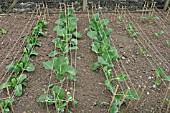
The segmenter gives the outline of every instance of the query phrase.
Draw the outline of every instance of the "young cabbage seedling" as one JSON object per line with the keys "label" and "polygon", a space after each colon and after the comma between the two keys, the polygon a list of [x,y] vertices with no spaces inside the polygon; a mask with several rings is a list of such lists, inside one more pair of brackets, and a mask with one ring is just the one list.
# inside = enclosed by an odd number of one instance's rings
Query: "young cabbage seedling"
{"label": "young cabbage seedling", "polygon": [[30,62],[30,59],[28,55],[24,55],[22,59],[20,61],[12,63],[6,66],[6,69],[10,69],[11,70],[17,74],[18,74],[23,71],[31,72],[35,70],[35,66]]}
{"label": "young cabbage seedling", "polygon": [[30,37],[26,36],[24,37],[25,43],[26,41],[29,45],[34,46],[41,46],[41,44],[38,40],[36,36]]}
{"label": "young cabbage seedling", "polygon": [[153,34],[157,37],[159,37],[164,34],[164,31],[160,31],[160,32]]}
{"label": "young cabbage seedling", "polygon": [[169,104],[170,102],[170,97],[169,97],[166,99]]}
{"label": "young cabbage seedling", "polygon": [[155,87],[160,86],[161,82],[160,78],[161,76],[164,72],[162,68],[157,68],[156,72],[156,76],[155,83],[153,86],[153,88],[157,88]]}
{"label": "young cabbage seedling", "polygon": [[121,23],[122,21],[122,16],[120,14],[117,18],[118,23]]}
{"label": "young cabbage seedling", "polygon": [[152,16],[142,16],[142,19],[146,20],[150,22],[152,22],[153,20],[157,20],[161,19],[157,16],[150,15]]}
{"label": "young cabbage seedling", "polygon": [[32,31],[32,35],[30,36],[34,36],[38,37],[42,35],[44,35],[43,30],[43,28],[49,23],[45,22],[47,21],[41,20],[36,24],[34,26],[34,30]]}
{"label": "young cabbage seedling", "polygon": [[23,86],[26,87],[26,84],[25,79],[27,78],[26,74],[21,74],[19,77],[11,76],[6,83],[1,83],[0,86],[0,90],[6,88],[7,86],[9,90],[15,89],[14,90],[15,97],[16,96],[21,96],[23,91],[22,92],[23,87],[22,89]]}
{"label": "young cabbage seedling", "polygon": [[2,113],[10,113],[11,103],[15,102],[14,101],[14,99],[12,98],[8,98],[5,100],[1,100],[0,98],[0,111],[2,111]]}
{"label": "young cabbage seedling", "polygon": [[[44,68],[47,69],[52,70],[55,74],[58,80],[61,80],[59,81],[63,80],[63,79],[67,74],[68,76],[66,77],[73,78],[71,79],[75,80],[75,77],[72,76],[76,76],[77,73],[75,69],[73,68],[75,67],[69,66],[69,59],[65,57],[62,56],[58,58],[55,57],[51,59],[53,60],[51,60],[44,62],[43,63]],[[71,76],[73,77],[70,77]]]}
{"label": "young cabbage seedling", "polygon": [[110,104],[108,102],[104,102],[98,101],[97,105],[100,107],[107,106]]}
{"label": "young cabbage seedling", "polygon": [[33,46],[29,44],[25,46],[23,50],[23,52],[21,52],[21,54],[26,55],[30,57],[30,56],[35,55],[35,56],[39,54],[31,47]]}
{"label": "young cabbage seedling", "polygon": [[138,33],[131,23],[128,22],[127,25],[128,30],[129,30],[132,37],[136,37],[138,34]]}
{"label": "young cabbage seedling", "polygon": [[158,85],[159,87],[161,83],[161,79],[164,81],[170,81],[170,76],[163,76],[163,77],[161,76],[165,73],[164,72],[163,68],[157,68],[156,73],[156,77],[155,84],[151,87],[156,88]]}
{"label": "young cabbage seedling", "polygon": [[142,56],[143,54],[145,56],[147,53],[147,49],[145,48],[140,48],[140,52]]}
{"label": "young cabbage seedling", "polygon": [[[67,103],[72,102],[73,99],[74,103],[74,104],[78,104],[78,103],[75,99],[74,101],[70,92],[65,93],[65,90],[62,88],[58,86],[52,86],[50,90],[51,90],[51,93],[47,94],[40,95],[40,96],[37,100],[37,102],[46,103],[49,105],[51,105],[55,104],[55,106],[58,112],[61,113],[59,112],[64,112],[66,108],[67,104]],[[65,100],[67,95],[67,102],[64,100],[64,98]]]}
{"label": "young cabbage seedling", "polygon": [[3,28],[1,30],[0,28],[0,33],[1,35],[5,35],[9,32],[5,29]]}
{"label": "young cabbage seedling", "polygon": [[169,48],[170,46],[170,40],[166,40],[166,42],[168,46]]}

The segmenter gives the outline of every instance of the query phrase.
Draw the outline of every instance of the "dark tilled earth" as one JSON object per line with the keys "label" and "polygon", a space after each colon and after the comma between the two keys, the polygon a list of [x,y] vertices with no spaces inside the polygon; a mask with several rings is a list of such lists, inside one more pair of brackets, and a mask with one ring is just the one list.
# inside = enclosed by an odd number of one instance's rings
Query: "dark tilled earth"
{"label": "dark tilled earth", "polygon": [[[129,87],[132,88],[136,88],[140,85],[141,87],[138,93],[140,94],[143,88],[146,87],[137,107],[135,110],[136,113],[158,113],[159,110],[166,91],[168,87],[168,82],[162,82],[161,86],[155,89],[151,88],[154,82],[155,78],[155,69],[159,67],[163,67],[166,73],[162,76],[170,75],[170,47],[167,46],[166,41],[170,39],[169,25],[163,27],[162,21],[159,20],[151,23],[143,22],[138,18],[141,14],[132,14],[133,18],[128,15],[124,15],[123,18],[124,22],[118,23],[117,18],[118,14],[102,14],[103,18],[106,18],[110,20],[108,27],[113,29],[111,36],[111,42],[118,50],[121,60],[113,62],[114,65],[113,72],[115,75],[119,74],[124,73],[129,75],[129,79],[124,83],[115,82],[114,85],[119,85],[119,91],[123,90]],[[92,40],[87,37],[85,30],[89,25],[89,20],[87,14],[74,14],[79,18],[77,30],[83,34],[83,38],[79,40],[78,44],[79,48],[76,52],[72,52],[70,56],[73,65],[76,69],[78,73],[77,76],[78,80],[75,87],[76,88],[75,97],[79,103],[76,107],[74,111],[76,113],[106,113],[109,107],[108,105],[100,107],[98,106],[98,102],[106,102],[110,103],[112,95],[106,88],[104,84],[105,78],[102,71],[96,72],[91,72],[91,66],[97,59],[97,55],[92,52],[90,47]],[[45,36],[38,38],[42,45],[43,46],[34,48],[40,54],[37,56],[32,56],[31,59],[34,64],[36,68],[34,72],[30,73],[27,73],[28,77],[26,81],[27,81],[27,86],[24,90],[23,96],[19,97],[15,97],[14,107],[15,113],[29,112],[38,113],[46,113],[47,109],[45,105],[36,102],[36,100],[40,95],[44,93],[46,87],[51,83],[55,84],[56,80],[54,76],[47,70],[43,69],[42,62],[49,60],[48,53],[55,49],[51,41],[58,35],[52,31],[55,25],[55,22],[59,17],[55,14],[48,17],[44,19],[50,23],[47,26],[48,30],[44,31],[45,32]],[[8,72],[5,68],[5,66],[13,61],[21,58],[21,55],[19,53],[22,49],[24,44],[23,41],[23,37],[31,32],[31,26],[38,21],[41,17],[34,15],[30,20],[31,14],[14,14],[16,15],[4,16],[0,15],[0,28],[4,28],[8,30],[8,35],[0,35],[0,71],[0,82],[5,82],[12,72]],[[125,28],[125,21],[132,21],[139,33],[136,38],[131,38]],[[166,32],[160,37],[155,37],[153,34],[161,30]],[[127,112],[131,113],[134,107],[136,101],[132,101],[132,102]],[[147,52],[146,56],[140,54],[140,48],[146,48]],[[0,97],[3,98],[7,97],[5,89],[0,93]],[[168,103],[165,101],[162,112],[164,112],[167,107]],[[56,112],[54,107],[49,107],[51,113]],[[127,107],[124,103],[120,111],[122,111]],[[170,94],[168,91],[168,97]]]}

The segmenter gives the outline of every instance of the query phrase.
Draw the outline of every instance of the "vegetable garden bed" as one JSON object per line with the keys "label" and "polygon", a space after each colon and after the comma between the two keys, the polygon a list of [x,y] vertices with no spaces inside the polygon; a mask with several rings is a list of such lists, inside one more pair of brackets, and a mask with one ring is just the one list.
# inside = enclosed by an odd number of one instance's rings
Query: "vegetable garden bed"
{"label": "vegetable garden bed", "polygon": [[[53,101],[43,102],[39,97],[43,94],[49,94],[51,90],[58,89],[53,86],[62,86],[65,97],[62,97],[62,101],[64,106],[65,112],[84,113],[98,113],[115,112],[119,111],[124,112],[144,112],[148,113],[155,112],[168,112],[170,103],[166,100],[170,95],[169,88],[170,62],[170,47],[169,42],[170,38],[169,23],[169,18],[163,20],[162,16],[159,12],[155,12],[151,17],[150,14],[133,13],[127,12],[108,13],[96,15],[96,16],[89,14],[73,14],[73,16],[78,18],[76,26],[73,30],[82,34],[82,38],[78,38],[78,34],[73,37],[72,43],[71,47],[77,45],[78,49],[73,48],[67,52],[63,52],[57,42],[53,44],[52,42],[56,37],[63,38],[62,31],[57,32],[53,31],[54,27],[62,23],[55,21],[61,18],[60,14],[46,15],[16,14],[8,16],[0,16],[0,28],[6,29],[8,33],[0,33],[0,67],[1,71],[0,76],[0,83],[3,83],[7,81],[9,76],[14,75],[5,67],[13,61],[17,61],[22,58],[22,54],[20,54],[26,44],[24,41],[24,36],[30,35],[35,29],[32,24],[36,24],[39,20],[44,20],[49,23],[43,29],[43,34],[37,39],[41,43],[41,47],[35,46],[34,49],[38,54],[37,56],[31,56],[30,61],[35,66],[35,70],[32,72],[23,72],[27,75],[26,82],[26,87],[23,87],[22,96],[19,97],[15,96],[15,91],[10,90],[8,94],[7,86],[2,90],[0,92],[0,99],[4,101],[10,97],[14,97],[14,101],[9,107],[11,112],[13,107],[16,113],[28,112],[29,113],[35,112],[46,113],[47,111],[51,112],[62,111],[58,105]],[[51,68],[47,65],[54,55],[57,58],[64,56],[68,58],[69,63],[66,63],[66,65],[74,67],[68,70],[65,78],[56,78],[54,71],[46,70]],[[117,50],[117,56],[110,61],[104,59],[104,53],[112,51],[111,47]],[[97,41],[99,46],[103,47],[102,42],[103,44],[107,37],[110,41],[106,50],[97,48],[93,42]],[[100,29],[97,37],[95,27],[101,29],[106,32],[100,34]],[[76,76],[77,80],[72,76],[68,78],[68,73],[71,74],[76,71],[77,72]],[[96,69],[93,68],[96,72],[92,71],[92,66],[97,60],[98,62]],[[113,29],[110,35],[106,36],[107,28]],[[55,52],[49,57],[49,53],[54,50],[61,51],[59,54]],[[93,21],[97,22],[105,18],[108,19],[94,25]],[[64,59],[63,61],[56,65],[64,64]],[[53,105],[47,105],[49,102],[53,102]],[[50,94],[54,97],[51,99],[55,100],[55,97],[52,93]],[[70,24],[66,24],[66,30],[69,25]],[[71,29],[68,34],[73,33]],[[95,20],[90,21],[91,17]],[[101,18],[98,20],[98,15]],[[89,27],[91,24],[93,27]],[[57,94],[61,96],[59,92]],[[66,79],[71,79],[70,81]]]}

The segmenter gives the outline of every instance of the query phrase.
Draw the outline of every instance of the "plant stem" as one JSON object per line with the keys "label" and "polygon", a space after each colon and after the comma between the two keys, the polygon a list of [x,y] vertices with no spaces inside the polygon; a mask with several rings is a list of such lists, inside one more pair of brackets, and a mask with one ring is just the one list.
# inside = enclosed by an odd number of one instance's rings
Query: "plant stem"
{"label": "plant stem", "polygon": [[55,105],[56,113],[58,113],[57,104],[57,100],[55,96],[55,94],[53,94],[54,96]]}
{"label": "plant stem", "polygon": [[[168,87],[165,94],[165,95],[161,104],[161,106],[159,112],[161,113],[163,105],[164,105],[168,92]],[[170,86],[170,82],[168,86],[169,88]]]}
{"label": "plant stem", "polygon": [[[14,113],[14,110],[12,102],[10,101],[10,102],[12,113]],[[10,99],[11,99],[10,93],[8,87],[6,87],[9,98]]]}
{"label": "plant stem", "polygon": [[126,96],[128,93],[130,89],[129,86],[125,94],[124,95],[124,96],[119,105],[119,109],[120,108],[126,97]]}
{"label": "plant stem", "polygon": [[112,100],[110,104],[110,106],[108,112],[109,113],[112,106],[112,104],[114,101],[115,97],[117,93],[117,91],[119,87],[119,86],[118,84],[113,95]]}

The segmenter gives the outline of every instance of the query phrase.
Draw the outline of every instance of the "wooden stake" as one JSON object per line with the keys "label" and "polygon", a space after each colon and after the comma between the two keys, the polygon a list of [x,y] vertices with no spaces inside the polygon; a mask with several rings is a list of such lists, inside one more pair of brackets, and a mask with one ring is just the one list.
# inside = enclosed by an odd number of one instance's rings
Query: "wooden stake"
{"label": "wooden stake", "polygon": [[59,2],[60,6],[59,9],[60,7],[60,12],[62,12],[61,3],[60,4]]}
{"label": "wooden stake", "polygon": [[143,16],[145,11],[146,3],[147,2],[144,2],[143,11],[142,10],[141,20]]}
{"label": "wooden stake", "polygon": [[4,113],[4,110],[0,104],[0,108],[2,112],[3,113]]}
{"label": "wooden stake", "polygon": [[56,113],[58,113],[57,104],[57,100],[55,94],[52,95],[54,95],[54,99],[55,105]]}
{"label": "wooden stake", "polygon": [[43,4],[42,2],[43,6],[42,8],[44,12],[41,13],[45,13],[43,15],[43,20],[47,19],[46,18],[46,7],[44,3]]}
{"label": "wooden stake", "polygon": [[47,100],[46,103],[47,113],[49,113],[49,110]]}
{"label": "wooden stake", "polygon": [[126,96],[128,93],[130,89],[129,86],[126,92],[123,97],[123,98],[120,103],[119,105],[119,109],[120,108],[126,97]]}
{"label": "wooden stake", "polygon": [[146,87],[145,85],[144,88],[143,88],[141,93],[140,96],[139,96],[137,101],[132,112],[133,113],[137,106],[139,102],[139,101],[143,94]]}
{"label": "wooden stake", "polygon": [[170,103],[169,101],[166,111],[166,113],[168,113],[170,107]]}
{"label": "wooden stake", "polygon": [[36,13],[38,16],[38,4],[36,4]]}
{"label": "wooden stake", "polygon": [[41,9],[40,8],[42,7],[39,7],[40,16],[39,19],[39,21],[42,15]]}
{"label": "wooden stake", "polygon": [[69,113],[69,109],[68,104],[69,103],[68,98],[68,92],[66,88],[65,92],[66,96],[66,113]]}
{"label": "wooden stake", "polygon": [[[12,102],[10,101],[10,102],[12,113],[14,113],[14,110]],[[8,87],[6,87],[9,98],[10,99],[11,99],[10,93]]]}
{"label": "wooden stake", "polygon": [[46,6],[47,16],[49,16],[48,4],[46,2]]}
{"label": "wooden stake", "polygon": [[164,97],[162,102],[161,105],[159,112],[160,113],[161,113],[163,105],[164,105],[168,92],[168,88],[170,87],[170,82],[169,84]]}
{"label": "wooden stake", "polygon": [[167,21],[169,18],[168,19],[169,15],[170,9],[168,9],[166,17]]}
{"label": "wooden stake", "polygon": [[170,2],[170,0],[164,0],[164,7],[163,8],[165,12],[168,8],[168,6]]}
{"label": "wooden stake", "polygon": [[109,113],[112,106],[112,104],[114,101],[117,91],[119,87],[119,85],[117,85],[117,86],[114,93],[112,97],[112,102],[111,100],[110,106],[108,110],[108,113]]}
{"label": "wooden stake", "polygon": [[115,11],[116,13],[117,11],[117,4],[116,2]]}
{"label": "wooden stake", "polygon": [[[126,113],[128,109],[129,108],[131,103],[132,103],[133,98],[132,98],[129,103],[127,107],[123,113]],[[140,87],[139,85],[137,89],[136,90],[137,93],[139,91]],[[136,95],[136,93],[132,96],[135,97]]]}
{"label": "wooden stake", "polygon": [[[45,100],[46,107],[47,109],[47,113],[49,113],[48,102],[48,100]],[[48,94],[49,88],[48,86],[47,93],[44,88],[44,94]]]}
{"label": "wooden stake", "polygon": [[150,10],[151,8],[151,12],[149,12],[148,16],[149,15],[148,17],[152,16],[152,12],[153,6],[153,1],[151,4]]}
{"label": "wooden stake", "polygon": [[72,8],[74,11],[74,3],[72,1]]}
{"label": "wooden stake", "polygon": [[92,1],[92,15],[94,12],[94,8],[93,10],[94,6]]}
{"label": "wooden stake", "polygon": [[83,0],[83,11],[87,11],[87,0]]}
{"label": "wooden stake", "polygon": [[95,3],[94,7],[95,11],[97,11],[97,7]]}
{"label": "wooden stake", "polygon": [[[74,96],[71,97],[73,97],[72,102],[73,109],[75,109],[74,98]],[[72,95],[73,93],[73,88],[70,88],[71,92]]]}

